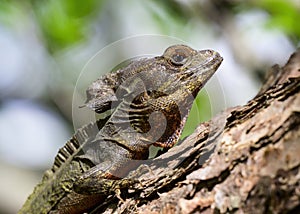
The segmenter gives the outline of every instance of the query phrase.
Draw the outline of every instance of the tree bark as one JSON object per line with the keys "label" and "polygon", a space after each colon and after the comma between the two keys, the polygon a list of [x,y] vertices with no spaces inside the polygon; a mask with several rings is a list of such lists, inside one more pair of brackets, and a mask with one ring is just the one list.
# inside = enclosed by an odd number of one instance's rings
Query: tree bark
{"label": "tree bark", "polygon": [[140,181],[126,193],[122,192],[121,197],[124,201],[113,198],[106,204],[101,204],[94,213],[104,212],[109,213],[187,213],[300,213],[300,77],[300,49],[291,57],[285,66],[281,68],[277,65],[272,67],[267,74],[266,80],[256,97],[251,100],[245,105],[228,109],[218,115],[208,122],[200,124],[193,134],[167,152],[152,160],[145,161],[145,165],[130,174],[130,178],[135,178]]}

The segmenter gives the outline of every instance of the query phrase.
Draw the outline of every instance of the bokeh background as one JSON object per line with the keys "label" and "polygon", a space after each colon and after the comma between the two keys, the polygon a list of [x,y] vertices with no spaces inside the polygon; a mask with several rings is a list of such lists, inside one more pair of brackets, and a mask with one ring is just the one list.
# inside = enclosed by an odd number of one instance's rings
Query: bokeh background
{"label": "bokeh background", "polygon": [[[296,0],[151,0],[140,1],[136,0],[119,1],[115,0],[89,0],[83,1],[63,0],[0,0],[0,198],[0,213],[16,213],[41,177],[44,171],[51,166],[57,151],[74,132],[72,116],[72,98],[77,79],[87,61],[103,48],[112,43],[125,38],[144,35],[162,35],[174,37],[184,41],[196,49],[215,49],[224,57],[224,61],[218,72],[218,79],[221,83],[222,93],[213,93],[214,99],[226,99],[220,109],[244,104],[256,94],[263,80],[266,69],[276,63],[283,65],[291,53],[299,47],[300,29],[300,2]],[[213,115],[208,95],[203,91],[197,100],[187,129],[184,134],[189,134],[199,121],[206,120]],[[120,54],[126,56],[128,49],[124,48]],[[137,45],[133,43],[131,48],[144,48]],[[201,114],[196,112],[201,107]]]}

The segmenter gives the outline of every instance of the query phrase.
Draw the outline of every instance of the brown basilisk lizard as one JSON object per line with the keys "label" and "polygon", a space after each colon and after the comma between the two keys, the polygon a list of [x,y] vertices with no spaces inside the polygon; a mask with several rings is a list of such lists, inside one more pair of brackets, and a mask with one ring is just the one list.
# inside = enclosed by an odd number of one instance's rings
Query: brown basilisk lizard
{"label": "brown basilisk lizard", "polygon": [[19,212],[36,214],[45,213],[68,213],[73,214],[87,212],[106,199],[108,195],[118,195],[122,189],[130,186],[136,181],[125,178],[128,173],[137,168],[141,160],[148,159],[150,145],[169,149],[178,141],[193,101],[199,91],[222,63],[222,58],[217,52],[210,50],[197,51],[185,45],[175,45],[166,49],[163,55],[151,58],[144,58],[132,61],[125,67],[101,77],[90,85],[87,91],[87,97],[86,106],[92,109],[98,113],[102,113],[115,107],[106,118],[100,119],[77,130],[75,134],[57,154],[52,168],[45,173],[41,182],[35,188]]}

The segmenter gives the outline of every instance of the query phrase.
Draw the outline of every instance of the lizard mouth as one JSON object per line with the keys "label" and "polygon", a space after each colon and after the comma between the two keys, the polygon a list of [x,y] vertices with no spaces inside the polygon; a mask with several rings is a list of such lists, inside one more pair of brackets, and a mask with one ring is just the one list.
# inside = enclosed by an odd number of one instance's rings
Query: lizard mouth
{"label": "lizard mouth", "polygon": [[219,67],[223,59],[219,53],[215,51],[211,50],[202,50],[197,52],[197,56],[195,57],[195,61],[199,60],[204,59],[202,63],[201,62],[198,68],[204,69],[202,68],[207,68],[211,69]]}

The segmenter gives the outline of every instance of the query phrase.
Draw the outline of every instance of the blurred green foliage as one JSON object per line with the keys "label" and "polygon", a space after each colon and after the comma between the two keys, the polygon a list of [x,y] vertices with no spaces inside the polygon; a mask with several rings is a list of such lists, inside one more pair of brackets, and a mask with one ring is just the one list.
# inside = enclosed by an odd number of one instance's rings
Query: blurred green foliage
{"label": "blurred green foliage", "polygon": [[[18,8],[22,7],[31,8],[43,34],[44,39],[50,52],[54,52],[60,49],[81,41],[85,39],[89,34],[91,25],[99,15],[103,4],[110,2],[106,0],[87,0],[83,2],[74,0],[32,0],[16,1],[0,0],[0,20],[6,22],[10,22],[11,18],[19,12]],[[235,14],[242,10],[251,10],[256,9],[264,11],[269,14],[269,19],[268,26],[274,28],[280,29],[291,38],[296,46],[300,40],[300,27],[299,23],[300,17],[300,6],[294,0],[252,0],[246,1],[220,0],[209,2],[211,8],[213,6],[218,10],[228,13]],[[156,20],[157,25],[161,25],[161,29],[168,29],[169,24],[176,23],[183,27],[191,18],[195,18],[195,15],[202,18],[206,11],[201,11],[201,4],[196,2],[186,2],[183,5],[180,1],[170,0],[159,1],[157,0],[147,1],[154,4],[164,12],[156,11],[151,7],[147,9],[152,10],[153,20]],[[195,14],[191,13],[190,8],[199,8],[199,13]]]}
{"label": "blurred green foliage", "polygon": [[186,124],[182,133],[181,138],[182,139],[189,135],[193,132],[200,122],[202,122],[206,121],[210,119],[212,115],[211,109],[210,102],[207,92],[205,90],[201,90],[199,94],[197,96],[194,102],[190,113],[187,120]]}
{"label": "blurred green foliage", "polygon": [[21,10],[20,9],[19,4],[15,3],[17,2],[11,1],[11,2],[7,0],[1,0],[0,3],[0,19],[1,23],[5,24],[9,26],[15,25],[14,24],[16,20],[16,17],[19,15]]}
{"label": "blurred green foliage", "polygon": [[88,34],[91,24],[96,16],[101,6],[103,0],[99,1],[95,0],[78,1],[72,0],[43,0],[41,1],[32,1],[35,14],[40,27],[43,32],[49,48],[51,52],[68,46],[81,41],[85,39]]}
{"label": "blurred green foliage", "polygon": [[[152,0],[157,4],[164,10],[164,13],[169,15],[173,21],[177,22],[182,25],[186,24],[188,20],[197,17],[208,19],[209,15],[216,17],[211,17],[210,21],[215,20],[222,21],[224,15],[235,15],[241,12],[253,10],[260,10],[266,12],[268,15],[268,21],[266,27],[269,28],[278,29],[287,35],[291,40],[295,46],[299,45],[300,37],[300,27],[299,23],[300,17],[300,3],[295,0],[251,0],[243,1],[229,0],[225,0],[203,1],[203,6],[199,3],[192,2],[187,3],[188,7],[182,7],[184,6],[180,4],[180,1],[172,0],[166,0],[162,1],[156,0]],[[154,12],[153,15],[159,24],[170,23],[165,21],[159,14]],[[194,14],[186,8],[198,8],[199,13]],[[165,29],[169,26],[165,24]],[[210,9],[206,12],[205,9]]]}
{"label": "blurred green foliage", "polygon": [[296,1],[282,0],[258,0],[255,2],[255,6],[269,13],[269,19],[268,26],[272,27],[273,28],[278,28],[288,35],[293,41],[293,42],[297,44],[299,42],[300,38],[300,26],[299,22],[300,18],[300,5],[299,3],[297,8],[296,3]]}
{"label": "blurred green foliage", "polygon": [[[156,23],[162,30],[164,32],[168,33],[169,26],[173,24],[175,24],[182,27],[187,24],[188,20],[192,17],[189,16],[192,14],[187,13],[184,9],[178,2],[171,0],[166,0],[162,1],[156,0],[151,1],[158,7],[148,7],[151,13],[153,19]],[[161,8],[158,11],[157,8]]]}
{"label": "blurred green foliage", "polygon": [[260,10],[268,14],[268,18],[266,28],[273,29],[277,29],[279,30],[289,37],[291,41],[295,46],[299,45],[300,39],[300,27],[299,23],[300,17],[300,3],[294,0],[251,0],[247,1],[242,1],[238,3],[233,3],[231,10],[237,12],[255,10]]}

